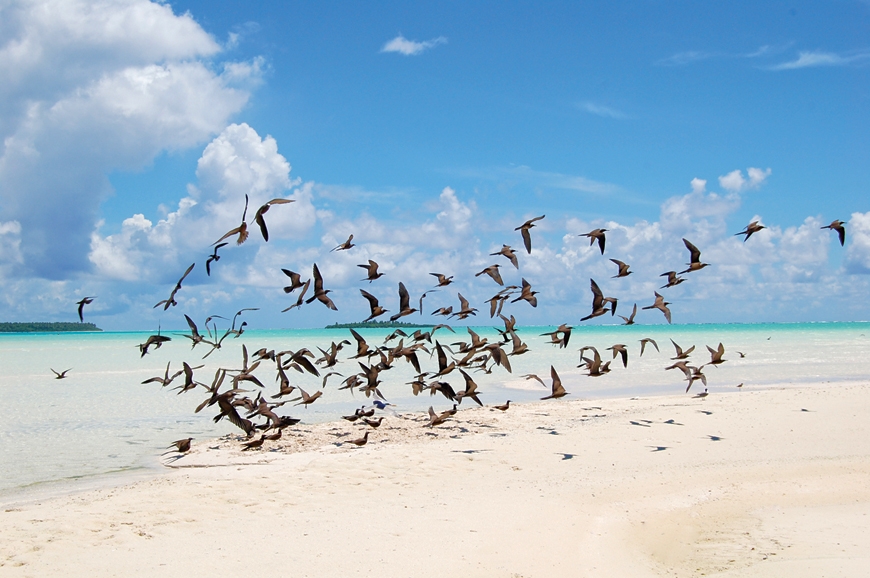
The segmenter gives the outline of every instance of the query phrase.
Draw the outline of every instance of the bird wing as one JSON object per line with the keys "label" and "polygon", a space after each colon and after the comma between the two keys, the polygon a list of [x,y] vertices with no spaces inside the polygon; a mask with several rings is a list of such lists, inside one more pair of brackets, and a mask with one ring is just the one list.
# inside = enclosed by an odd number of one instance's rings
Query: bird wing
{"label": "bird wing", "polygon": [[690,261],[693,263],[700,263],[700,255],[701,253],[699,249],[686,239],[684,237],[683,241],[686,247],[690,252]]}

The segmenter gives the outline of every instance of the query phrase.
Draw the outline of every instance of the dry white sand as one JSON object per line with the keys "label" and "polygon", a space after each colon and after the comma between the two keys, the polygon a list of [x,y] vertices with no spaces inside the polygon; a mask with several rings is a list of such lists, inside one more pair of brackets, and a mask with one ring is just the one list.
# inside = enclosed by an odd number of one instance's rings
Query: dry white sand
{"label": "dry white sand", "polygon": [[365,447],[335,446],[332,441],[359,436],[363,428],[343,423],[304,428],[263,450],[240,453],[237,441],[202,442],[164,474],[124,485],[5,505],[0,512],[0,576],[186,576],[225,575],[541,577],[570,576],[855,576],[870,573],[870,384],[849,384],[717,394],[701,400],[687,396],[602,401],[556,400],[513,407],[506,414],[489,409],[463,409],[451,421],[430,430],[412,419],[387,418]]}

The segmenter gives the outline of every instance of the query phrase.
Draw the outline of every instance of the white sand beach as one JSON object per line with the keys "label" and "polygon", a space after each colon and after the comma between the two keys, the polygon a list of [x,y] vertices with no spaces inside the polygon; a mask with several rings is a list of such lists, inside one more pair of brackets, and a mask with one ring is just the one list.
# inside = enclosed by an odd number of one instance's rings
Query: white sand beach
{"label": "white sand beach", "polygon": [[333,442],[359,437],[363,427],[344,422],[301,427],[259,450],[241,452],[235,440],[199,440],[190,453],[153,478],[49,497],[8,499],[0,511],[0,576],[191,576],[277,573],[298,576],[501,576],[505,577],[600,576],[857,576],[870,567],[870,386],[865,382],[712,394],[705,399],[682,396],[590,401],[566,399],[514,406],[504,413],[488,408],[464,408],[447,423],[428,429],[422,416],[387,417],[362,448]]}

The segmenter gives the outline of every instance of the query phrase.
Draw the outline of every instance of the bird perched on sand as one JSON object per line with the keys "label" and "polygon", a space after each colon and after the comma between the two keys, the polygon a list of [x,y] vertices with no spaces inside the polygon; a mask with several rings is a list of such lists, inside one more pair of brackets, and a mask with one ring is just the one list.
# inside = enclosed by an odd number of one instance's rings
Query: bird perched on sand
{"label": "bird perched on sand", "polygon": [[530,234],[530,229],[535,226],[534,223],[546,217],[542,214],[540,217],[536,217],[529,220],[524,223],[520,226],[514,229],[520,231],[523,238],[524,244],[527,251],[530,255],[532,246]]}
{"label": "bird perched on sand", "polygon": [[690,252],[690,263],[688,263],[688,269],[680,272],[680,274],[697,271],[709,265],[709,264],[700,262],[700,257],[701,251],[684,237],[683,241],[686,247]]}
{"label": "bird perched on sand", "polygon": [[846,232],[844,226],[845,222],[838,220],[834,220],[828,225],[821,227],[821,229],[829,229],[837,232],[839,240],[842,246],[844,245]]}
{"label": "bird perched on sand", "polygon": [[598,228],[593,230],[588,233],[579,235],[580,236],[588,237],[590,240],[590,247],[597,239],[601,254],[603,254],[605,250],[606,237],[605,236],[607,229]]}
{"label": "bird perched on sand", "polygon": [[83,306],[91,304],[96,297],[94,296],[92,297],[86,297],[77,302],[78,307],[77,311],[81,322],[83,322]]}
{"label": "bird perched on sand", "polygon": [[744,242],[753,234],[767,227],[759,224],[759,221],[756,220],[749,223],[744,230],[734,235],[734,236],[745,235]]}

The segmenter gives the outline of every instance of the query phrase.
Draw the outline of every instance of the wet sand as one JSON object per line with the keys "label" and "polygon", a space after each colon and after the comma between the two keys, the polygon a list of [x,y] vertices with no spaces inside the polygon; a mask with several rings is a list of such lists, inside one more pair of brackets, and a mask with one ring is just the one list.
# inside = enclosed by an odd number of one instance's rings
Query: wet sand
{"label": "wet sand", "polygon": [[721,576],[855,576],[870,565],[870,384],[821,385],[713,394],[704,399],[679,396],[590,401],[562,399],[511,407],[506,413],[463,405],[454,419],[430,429],[422,415],[387,417],[362,448],[339,442],[361,436],[365,427],[343,422],[288,429],[280,442],[267,442],[263,449],[241,452],[237,438],[203,441],[159,475],[120,485],[38,498],[7,498],[0,511],[0,576],[150,576],[280,572],[300,576]]}

